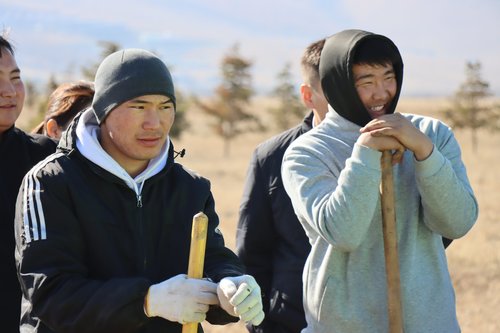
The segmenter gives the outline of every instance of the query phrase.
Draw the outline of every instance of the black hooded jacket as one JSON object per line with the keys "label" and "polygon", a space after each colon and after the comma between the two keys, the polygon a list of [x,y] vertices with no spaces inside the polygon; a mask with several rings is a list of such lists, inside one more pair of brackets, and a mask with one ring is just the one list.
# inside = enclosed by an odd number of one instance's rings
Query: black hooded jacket
{"label": "black hooded jacket", "polygon": [[[148,319],[143,310],[144,298],[150,285],[187,272],[193,215],[203,210],[209,219],[204,270],[206,276],[217,282],[225,276],[243,275],[243,268],[235,254],[225,247],[223,238],[218,229],[219,220],[215,210],[209,181],[193,173],[174,161],[173,146],[170,146],[167,164],[159,173],[146,180],[141,193],[142,201],[138,201],[135,193],[120,179],[85,158],[76,147],[76,124],[81,118],[77,118],[60,142],[57,153],[40,165],[38,171],[29,172],[25,180],[27,191],[22,191],[17,203],[16,226],[16,260],[23,287],[23,310],[22,324],[25,332],[121,332],[181,332],[181,325],[158,317]],[[228,315],[219,308],[209,311],[208,320],[217,324],[238,320]],[[32,205],[31,214],[24,213],[24,203]],[[25,200],[32,196],[37,200]]]}

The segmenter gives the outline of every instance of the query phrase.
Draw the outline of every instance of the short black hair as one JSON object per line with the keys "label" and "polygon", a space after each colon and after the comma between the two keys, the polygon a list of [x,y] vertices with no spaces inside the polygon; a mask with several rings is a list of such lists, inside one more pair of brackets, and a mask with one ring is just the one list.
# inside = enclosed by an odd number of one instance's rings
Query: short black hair
{"label": "short black hair", "polygon": [[13,47],[9,41],[4,37],[1,34],[0,37],[0,58],[2,55],[2,50],[5,49],[9,51],[12,55],[14,55],[14,51]]}
{"label": "short black hair", "polygon": [[386,41],[385,39],[373,38],[366,38],[360,42],[355,49],[353,60],[353,64],[383,65],[388,64],[396,64],[399,60],[397,53],[394,52],[394,46]]}

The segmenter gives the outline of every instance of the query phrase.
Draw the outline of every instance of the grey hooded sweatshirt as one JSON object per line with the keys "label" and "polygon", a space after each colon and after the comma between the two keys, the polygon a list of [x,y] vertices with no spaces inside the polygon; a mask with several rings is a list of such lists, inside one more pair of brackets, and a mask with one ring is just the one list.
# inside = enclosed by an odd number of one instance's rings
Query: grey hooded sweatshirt
{"label": "grey hooded sweatshirt", "polygon": [[[320,72],[323,90],[330,105],[330,110],[321,124],[292,143],[285,154],[282,167],[282,175],[284,186],[292,201],[295,211],[309,238],[312,248],[304,269],[304,305],[307,323],[304,333],[359,333],[388,331],[387,295],[379,186],[381,177],[380,152],[358,144],[359,129],[371,120],[356,92],[351,73],[353,51],[363,38],[376,38],[395,51],[395,59],[400,59],[399,52],[393,43],[386,37],[359,30],[346,30],[327,39],[320,61]],[[459,146],[450,128],[438,120],[422,116],[406,114],[406,118],[433,141],[434,147],[430,157],[418,162],[410,151],[405,151],[402,163],[394,166],[394,184],[404,329],[404,333],[449,333],[460,332],[456,314],[454,292],[447,266],[442,237],[456,239],[466,234],[477,220],[478,207],[463,165]],[[390,113],[394,112],[401,88],[403,63],[396,61],[394,67],[398,84],[398,92],[392,103]]]}

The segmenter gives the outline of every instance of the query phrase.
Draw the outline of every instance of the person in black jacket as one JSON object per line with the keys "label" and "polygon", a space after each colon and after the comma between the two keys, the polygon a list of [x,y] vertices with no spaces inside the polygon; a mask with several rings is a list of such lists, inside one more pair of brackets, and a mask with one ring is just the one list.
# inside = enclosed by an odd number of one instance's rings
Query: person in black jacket
{"label": "person in black jacket", "polygon": [[15,205],[19,187],[26,172],[39,161],[55,151],[56,143],[43,136],[28,134],[14,126],[23,108],[25,92],[20,70],[16,62],[12,45],[6,38],[0,35],[0,170],[0,272],[3,280],[0,286],[0,293],[2,297],[0,304],[0,319],[2,332],[19,332],[20,307],[21,303],[21,289],[18,281],[14,258],[14,226]]}
{"label": "person in black jacket", "polygon": [[238,255],[246,266],[248,273],[255,277],[263,292],[265,319],[258,327],[248,326],[249,332],[267,333],[300,332],[306,325],[302,301],[302,273],[304,264],[310,249],[308,239],[294,212],[291,202],[283,187],[281,176],[281,166],[283,155],[287,147],[298,137],[320,123],[324,118],[328,109],[326,100],[323,94],[319,79],[319,59],[325,40],[322,39],[311,44],[306,48],[301,60],[303,83],[300,88],[302,101],[311,111],[301,124],[263,142],[255,149],[249,166],[241,204],[237,232],[236,245]]}
{"label": "person in black jacket", "polygon": [[[57,152],[29,171],[22,184],[16,207],[16,260],[23,292],[23,302],[21,328],[23,332],[181,332],[181,323],[207,321],[222,324],[240,319],[250,324],[258,325],[264,318],[259,287],[252,276],[244,275],[244,269],[236,255],[224,246],[209,181],[175,162],[174,148],[168,135],[175,116],[175,96],[173,83],[167,67],[160,59],[148,51],[137,49],[124,49],[109,55],[98,68],[95,79],[95,93],[91,107],[80,114],[63,134]],[[202,210],[209,218],[204,269],[205,280],[186,277],[193,216]]]}

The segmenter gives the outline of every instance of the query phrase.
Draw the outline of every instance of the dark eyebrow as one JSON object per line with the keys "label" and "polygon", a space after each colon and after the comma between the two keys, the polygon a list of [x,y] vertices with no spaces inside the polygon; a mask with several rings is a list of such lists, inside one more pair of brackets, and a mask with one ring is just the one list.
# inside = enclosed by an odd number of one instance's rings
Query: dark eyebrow
{"label": "dark eyebrow", "polygon": [[[148,101],[139,99],[138,97],[137,99],[130,100],[130,103],[143,104],[151,103]],[[168,96],[166,100],[161,102],[161,104],[165,104],[170,103],[173,101]]]}
{"label": "dark eyebrow", "polygon": [[373,74],[366,74],[364,75],[360,75],[362,76],[355,77],[355,81],[358,81],[363,79],[375,77],[374,76]]}
{"label": "dark eyebrow", "polygon": [[[375,77],[374,76],[373,74],[365,74],[367,75],[362,75],[358,77],[355,78],[355,81],[358,81],[363,79]],[[386,76],[390,74],[395,74],[395,72],[393,68],[392,69],[388,69],[384,72],[383,76]]]}
{"label": "dark eyebrow", "polygon": [[[11,74],[20,74],[21,72],[22,71],[18,68],[16,68],[12,70],[8,73]],[[0,70],[0,72],[3,72],[3,70]]]}
{"label": "dark eyebrow", "polygon": [[395,72],[393,68],[392,69],[388,69],[384,74],[384,76],[388,75],[389,74],[395,74]]}

